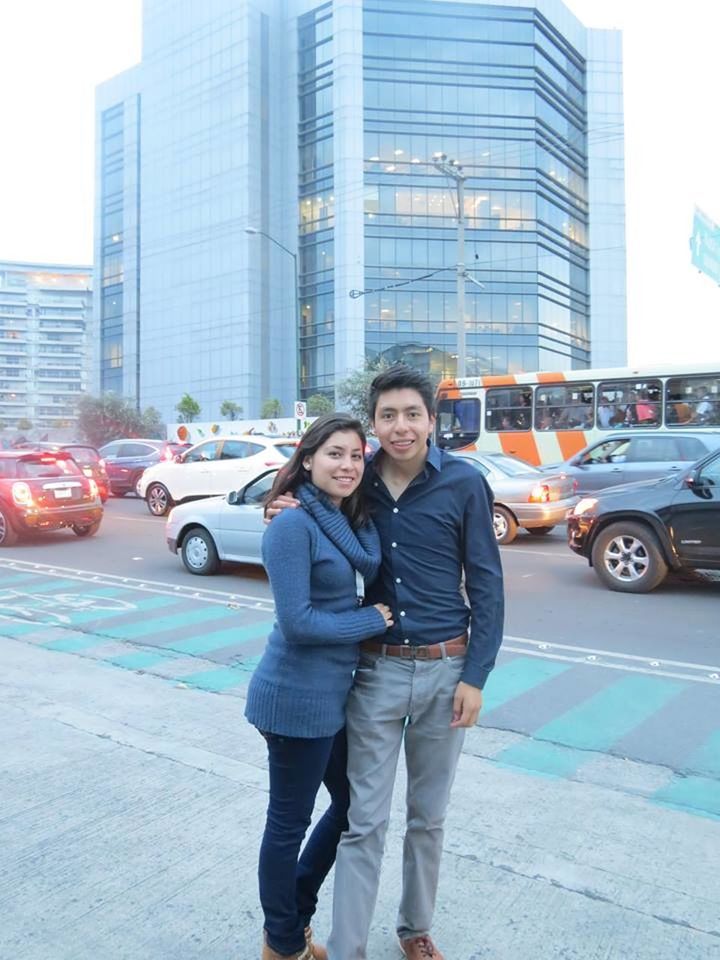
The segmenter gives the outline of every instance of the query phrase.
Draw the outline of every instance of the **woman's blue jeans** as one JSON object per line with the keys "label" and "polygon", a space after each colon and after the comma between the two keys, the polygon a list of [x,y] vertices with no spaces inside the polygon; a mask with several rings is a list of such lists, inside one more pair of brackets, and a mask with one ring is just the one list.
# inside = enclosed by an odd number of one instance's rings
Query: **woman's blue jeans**
{"label": "woman's blue jeans", "polygon": [[[349,788],[346,774],[347,746],[344,728],[333,737],[311,739],[286,737],[270,733],[263,733],[268,745],[270,793],[266,824],[259,857],[259,888],[268,945],[277,953],[287,957],[305,949],[304,929],[315,912],[319,890],[334,862],[340,837],[348,825]],[[321,784],[325,784],[332,802],[312,832],[300,856],[301,845],[310,824],[315,801]]]}

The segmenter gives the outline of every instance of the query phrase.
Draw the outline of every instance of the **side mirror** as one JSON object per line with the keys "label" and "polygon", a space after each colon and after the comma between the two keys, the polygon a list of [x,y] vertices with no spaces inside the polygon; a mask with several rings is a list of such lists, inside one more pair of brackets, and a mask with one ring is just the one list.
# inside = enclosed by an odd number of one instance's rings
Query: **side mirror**
{"label": "side mirror", "polygon": [[231,505],[236,505],[241,501],[240,492],[236,490],[232,490],[227,494],[226,499],[227,503]]}
{"label": "side mirror", "polygon": [[183,455],[181,454],[175,454],[173,458],[173,461],[177,463],[183,462]]}
{"label": "side mirror", "polygon": [[699,471],[693,471],[684,479],[684,484],[695,493],[702,497],[710,497],[712,482],[708,478],[704,478]]}

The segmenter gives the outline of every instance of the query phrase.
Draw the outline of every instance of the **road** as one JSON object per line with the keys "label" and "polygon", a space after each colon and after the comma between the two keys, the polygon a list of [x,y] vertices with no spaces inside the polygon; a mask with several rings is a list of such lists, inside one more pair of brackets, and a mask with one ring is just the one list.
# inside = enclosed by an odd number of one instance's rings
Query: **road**
{"label": "road", "polygon": [[[0,829],[0,895],[6,919],[0,954],[24,960],[111,960],[223,958],[246,951],[244,938],[260,928],[253,873],[265,802],[264,756],[260,740],[242,719],[242,698],[273,618],[272,598],[261,568],[229,567],[213,578],[191,577],[164,544],[164,522],[150,516],[142,502],[129,498],[109,501],[100,534],[86,541],[64,531],[1,551],[0,560],[0,771],[5,787]],[[486,690],[481,725],[468,734],[451,811],[437,929],[450,957],[551,960],[712,958],[720,953],[720,905],[712,850],[720,817],[720,677],[717,622],[718,582],[672,581],[650,596],[630,597],[607,592],[558,531],[541,540],[522,535],[502,551],[508,599],[507,638]],[[398,790],[372,952],[380,960],[396,956],[386,933],[392,926],[401,850],[402,791]],[[318,922],[327,930],[329,902],[323,899]]]}

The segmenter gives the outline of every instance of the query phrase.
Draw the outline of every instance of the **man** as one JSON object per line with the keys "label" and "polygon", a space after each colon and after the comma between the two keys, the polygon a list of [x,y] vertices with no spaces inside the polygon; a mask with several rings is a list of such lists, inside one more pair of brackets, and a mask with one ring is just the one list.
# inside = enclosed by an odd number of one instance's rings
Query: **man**
{"label": "man", "polygon": [[[383,559],[379,579],[367,589],[367,603],[384,602],[391,607],[395,626],[382,637],[361,645],[361,659],[347,706],[348,770],[351,796],[348,827],[337,852],[333,908],[333,928],[328,944],[329,960],[363,960],[378,890],[379,876],[400,749],[404,745],[407,770],[407,825],[403,853],[403,879],[397,927],[400,945],[408,960],[444,960],[430,937],[439,874],[446,810],[466,728],[475,725],[482,703],[482,689],[494,663],[502,636],[503,612],[502,570],[492,523],[492,495],[481,473],[469,464],[435,448],[429,440],[434,424],[432,383],[426,376],[406,366],[395,366],[377,376],[370,387],[369,413],[381,448],[367,465],[362,485],[381,538]],[[470,610],[462,597],[463,573]]]}

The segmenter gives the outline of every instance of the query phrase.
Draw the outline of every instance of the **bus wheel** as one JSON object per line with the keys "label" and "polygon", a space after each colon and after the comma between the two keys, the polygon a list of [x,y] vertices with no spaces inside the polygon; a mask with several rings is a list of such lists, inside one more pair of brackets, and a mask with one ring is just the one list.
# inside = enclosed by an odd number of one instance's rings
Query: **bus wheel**
{"label": "bus wheel", "polygon": [[516,538],[518,527],[517,522],[511,512],[506,507],[495,505],[493,512],[493,523],[496,540],[501,545],[510,543]]}

